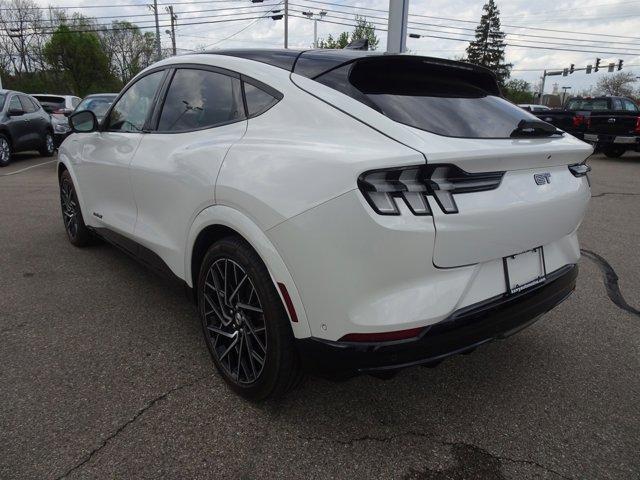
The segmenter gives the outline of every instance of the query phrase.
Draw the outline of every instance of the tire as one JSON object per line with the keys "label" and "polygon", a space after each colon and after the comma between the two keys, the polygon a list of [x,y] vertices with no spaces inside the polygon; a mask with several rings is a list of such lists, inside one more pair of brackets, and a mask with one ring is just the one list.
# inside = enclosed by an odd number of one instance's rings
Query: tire
{"label": "tire", "polygon": [[282,396],[300,381],[302,373],[288,316],[267,270],[257,253],[242,239],[235,237],[228,237],[211,244],[201,265],[197,287],[198,304],[206,344],[216,367],[232,390],[250,400],[258,401]]}
{"label": "tire", "polygon": [[625,153],[626,149],[622,147],[608,147],[603,149],[603,153],[609,158],[618,158],[620,157]]}
{"label": "tire", "polygon": [[91,233],[84,223],[82,214],[73,183],[69,172],[65,170],[60,177],[60,197],[63,222],[67,236],[71,244],[77,247],[83,247],[90,244],[92,237]]}
{"label": "tire", "polygon": [[55,140],[53,135],[50,131],[46,131],[45,137],[43,141],[43,146],[39,150],[40,155],[46,157],[51,157],[54,153],[56,148],[55,145]]}
{"label": "tire", "polygon": [[0,167],[4,167],[8,166],[11,162],[12,158],[12,148],[11,143],[8,137],[4,134],[0,134]]}

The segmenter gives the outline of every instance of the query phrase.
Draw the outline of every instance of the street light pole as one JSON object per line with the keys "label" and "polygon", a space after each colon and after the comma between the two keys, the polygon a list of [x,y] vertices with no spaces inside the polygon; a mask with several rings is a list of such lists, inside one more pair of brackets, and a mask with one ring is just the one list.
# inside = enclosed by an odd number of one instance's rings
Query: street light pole
{"label": "street light pole", "polygon": [[172,53],[174,56],[177,55],[176,41],[175,30],[175,20],[177,19],[177,15],[175,15],[173,10],[173,6],[168,6],[166,9],[170,16],[171,27],[171,31],[167,31],[170,35],[172,43]]}
{"label": "street light pole", "polygon": [[161,44],[160,33],[158,13],[158,9],[157,0],[154,0],[153,5],[149,5],[149,8],[153,11],[155,20],[155,26],[156,36],[155,40],[156,48],[156,60],[160,60],[162,55],[161,54]]}
{"label": "street light pole", "polygon": [[288,0],[284,0],[284,48],[287,49],[288,47],[288,16],[289,18],[288,11]]}
{"label": "street light pole", "polygon": [[314,22],[314,37],[313,46],[314,48],[318,48],[317,26],[318,18],[313,17],[318,14],[320,17],[320,21],[327,13],[328,12],[323,10],[317,13],[317,14],[309,10],[310,11],[302,12],[302,14]]}

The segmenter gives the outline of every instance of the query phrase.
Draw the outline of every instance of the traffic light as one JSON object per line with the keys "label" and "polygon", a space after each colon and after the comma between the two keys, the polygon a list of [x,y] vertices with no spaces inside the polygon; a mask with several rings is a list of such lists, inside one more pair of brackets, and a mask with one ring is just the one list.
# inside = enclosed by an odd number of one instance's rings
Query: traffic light
{"label": "traffic light", "polygon": [[591,73],[591,69],[594,67],[590,65],[587,65],[587,69],[586,67],[585,70],[587,73]]}
{"label": "traffic light", "polygon": [[568,71],[570,71],[566,68],[564,68],[563,71],[562,75],[565,76],[569,75],[568,74]]}
{"label": "traffic light", "polygon": [[617,69],[618,71],[622,69],[623,64],[623,60],[621,59],[619,59]]}
{"label": "traffic light", "polygon": [[613,72],[615,67],[615,63],[609,63],[608,66],[608,72]]}
{"label": "traffic light", "polygon": [[594,69],[595,72],[598,72],[599,70],[601,60],[600,58],[596,58],[596,61]]}
{"label": "traffic light", "polygon": [[569,69],[569,73],[572,74],[574,73],[574,69],[575,65],[573,64],[571,64]]}

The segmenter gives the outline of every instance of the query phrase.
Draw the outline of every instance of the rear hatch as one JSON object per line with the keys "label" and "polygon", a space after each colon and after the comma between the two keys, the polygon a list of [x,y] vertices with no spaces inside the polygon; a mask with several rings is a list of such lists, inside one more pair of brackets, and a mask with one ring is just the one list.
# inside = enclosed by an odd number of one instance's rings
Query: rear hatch
{"label": "rear hatch", "polygon": [[60,118],[64,118],[65,114],[70,112],[70,109],[66,109],[66,105],[65,98],[61,96],[45,95],[34,95],[34,98],[36,98],[47,113],[54,115]]}
{"label": "rear hatch", "polygon": [[[462,63],[424,57],[384,55],[363,57],[313,77],[316,81],[348,95],[357,102],[345,101],[317,90],[313,92],[384,133],[423,153],[427,165],[417,173],[399,174],[389,165],[394,185],[404,182],[409,190],[422,183],[431,210],[436,232],[433,263],[441,267],[455,267],[509,256],[550,243],[572,233],[580,224],[590,197],[587,179],[574,176],[567,166],[581,163],[593,152],[590,146],[562,132],[502,98],[494,76],[486,69]],[[373,183],[381,179],[379,169],[374,175]],[[377,188],[364,177],[366,188]],[[358,104],[370,107],[364,111]]]}
{"label": "rear hatch", "polygon": [[589,120],[589,133],[601,134],[624,135],[639,135],[640,131],[635,131],[639,123],[639,117],[637,112],[609,112],[606,114],[592,114]]}

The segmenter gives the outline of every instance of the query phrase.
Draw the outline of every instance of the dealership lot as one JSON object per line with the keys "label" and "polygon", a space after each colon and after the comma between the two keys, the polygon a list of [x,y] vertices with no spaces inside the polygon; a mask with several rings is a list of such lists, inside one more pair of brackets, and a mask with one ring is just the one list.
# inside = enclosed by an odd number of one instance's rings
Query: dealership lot
{"label": "dealership lot", "polygon": [[0,478],[399,478],[422,479],[505,478],[637,478],[640,467],[640,272],[640,153],[629,153],[614,161],[598,154],[591,159],[593,199],[579,235],[585,255],[575,295],[532,327],[507,340],[489,345],[469,355],[452,358],[435,369],[412,368],[387,381],[362,376],[339,384],[312,377],[279,403],[253,405],[231,393],[213,369],[200,332],[200,320],[180,289],[158,277],[107,244],[79,250],[67,243],[60,216],[54,163],[24,154],[0,173],[0,461]]}

